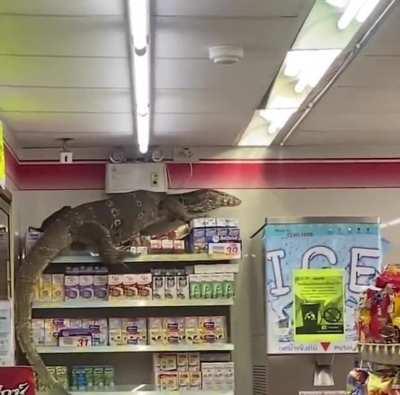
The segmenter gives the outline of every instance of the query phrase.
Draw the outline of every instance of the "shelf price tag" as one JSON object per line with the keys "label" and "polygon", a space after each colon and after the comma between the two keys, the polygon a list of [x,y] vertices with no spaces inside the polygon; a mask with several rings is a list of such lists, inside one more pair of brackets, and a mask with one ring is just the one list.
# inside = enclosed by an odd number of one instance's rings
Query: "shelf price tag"
{"label": "shelf price tag", "polygon": [[241,244],[239,243],[209,243],[209,254],[212,255],[218,256],[219,255],[223,255],[229,257],[229,259],[240,259],[241,257]]}
{"label": "shelf price tag", "polygon": [[60,347],[65,347],[84,348],[91,347],[92,345],[92,337],[87,335],[82,335],[84,336],[74,336],[60,337],[59,339],[59,343]]}

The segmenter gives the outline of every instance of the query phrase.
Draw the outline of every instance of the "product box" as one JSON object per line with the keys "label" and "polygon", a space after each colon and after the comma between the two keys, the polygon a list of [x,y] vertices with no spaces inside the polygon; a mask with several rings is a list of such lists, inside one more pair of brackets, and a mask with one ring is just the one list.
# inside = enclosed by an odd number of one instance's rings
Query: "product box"
{"label": "product box", "polygon": [[109,292],[109,299],[112,300],[120,300],[124,298],[124,275],[116,274],[111,274],[108,276]]}
{"label": "product box", "polygon": [[122,331],[122,319],[118,318],[109,318],[109,344],[110,346],[123,345],[124,341]]}
{"label": "product box", "polygon": [[52,299],[52,275],[50,274],[42,274],[40,278],[39,287],[39,297],[40,301],[45,302],[50,302]]}
{"label": "product box", "polygon": [[239,242],[241,239],[240,233],[240,229],[238,228],[234,228],[225,227],[221,228],[216,228],[216,240],[219,242]]}
{"label": "product box", "polygon": [[173,271],[169,271],[168,273],[167,271],[165,278],[164,295],[164,299],[170,299],[175,300],[177,297],[177,292],[176,279],[175,272]]}
{"label": "product box", "polygon": [[148,247],[146,246],[137,246],[136,249],[136,253],[142,255],[148,255]]}
{"label": "product box", "polygon": [[195,253],[207,252],[208,247],[204,228],[196,228],[191,230],[191,232],[189,236],[189,246],[191,251]]}
{"label": "product box", "polygon": [[190,389],[191,391],[196,390],[201,390],[202,380],[202,373],[199,371],[193,372],[195,371],[191,372],[190,373]]}
{"label": "product box", "polygon": [[172,253],[173,251],[174,244],[173,240],[167,239],[162,239],[161,242],[161,248],[163,253]]}
{"label": "product box", "polygon": [[205,237],[206,243],[217,243],[220,241],[218,236],[217,229],[216,227],[211,227],[209,228],[205,228]]}
{"label": "product box", "polygon": [[161,271],[154,270],[152,276],[152,291],[153,299],[162,299],[164,298],[165,286],[165,278],[162,274]]}
{"label": "product box", "polygon": [[184,341],[185,335],[185,319],[182,317],[168,317],[164,319],[164,325],[166,340],[166,344],[180,344]]}
{"label": "product box", "polygon": [[190,227],[192,230],[198,228],[205,228],[205,226],[206,218],[193,218],[190,223]]}
{"label": "product box", "polygon": [[179,371],[178,373],[179,389],[182,390],[186,390],[186,391],[190,390],[190,384],[191,382],[190,377],[190,373],[186,371]]}
{"label": "product box", "polygon": [[152,274],[150,273],[141,273],[143,274],[138,274],[136,275],[136,279],[137,297],[140,299],[151,300],[153,296],[152,285]]}
{"label": "product box", "polygon": [[76,268],[75,270],[67,268],[66,275],[65,273],[64,280],[64,287],[65,299],[66,301],[71,300],[76,300],[79,296],[79,276],[80,278],[78,270]]}
{"label": "product box", "polygon": [[34,345],[38,345],[42,346],[46,344],[45,337],[45,323],[44,319],[32,319],[32,336]]}
{"label": "product box", "polygon": [[166,334],[163,323],[163,318],[157,317],[150,317],[148,320],[148,328],[149,340],[149,344],[165,344],[166,341],[165,332]]}
{"label": "product box", "polygon": [[214,391],[225,390],[234,390],[234,362],[218,362],[216,363],[201,363],[202,377],[202,389],[207,391],[208,390]]}
{"label": "product box", "polygon": [[185,251],[185,241],[183,240],[174,240],[173,243],[173,252],[176,253],[184,253]]}
{"label": "product box", "polygon": [[159,380],[160,384],[160,390],[163,391],[176,391],[179,389],[178,380],[178,373],[176,372],[160,372],[160,376]]}
{"label": "product box", "polygon": [[239,219],[235,218],[226,218],[220,217],[222,218],[216,218],[216,226],[219,227],[238,228],[239,228]]}
{"label": "product box", "polygon": [[100,267],[95,267],[93,278],[94,298],[96,299],[103,300],[107,300],[108,298],[108,271],[106,268]]}
{"label": "product box", "polygon": [[179,352],[178,354],[177,352],[177,370],[181,372],[185,372],[188,371],[188,357],[187,353],[183,352]]}
{"label": "product box", "polygon": [[124,344],[141,345],[147,345],[147,325],[146,318],[122,318],[122,335]]}
{"label": "product box", "polygon": [[151,241],[150,239],[150,253],[153,254],[160,254],[162,251],[162,244],[161,240],[156,239],[152,239]]}
{"label": "product box", "polygon": [[79,295],[81,299],[88,300],[93,300],[94,298],[94,284],[93,282],[94,278],[93,274],[81,274],[79,277]]}
{"label": "product box", "polygon": [[106,318],[102,319],[82,319],[82,328],[89,329],[91,333],[92,337],[92,346],[106,346],[108,343],[108,322]]}
{"label": "product box", "polygon": [[78,329],[82,328],[82,321],[84,320],[77,318],[72,318],[74,319],[69,319],[69,328],[74,329]]}
{"label": "product box", "polygon": [[191,299],[200,299],[202,296],[202,283],[201,285],[202,279],[202,275],[192,274],[190,274],[189,277],[190,298]]}
{"label": "product box", "polygon": [[201,297],[204,299],[211,299],[213,296],[213,275],[205,274],[201,276]]}
{"label": "product box", "polygon": [[104,387],[107,389],[113,388],[115,385],[114,377],[115,373],[114,372],[114,368],[111,366],[105,366],[104,369]]}
{"label": "product box", "polygon": [[175,353],[161,353],[158,355],[159,361],[159,370],[162,371],[176,371],[178,366],[177,365],[177,354]]}
{"label": "product box", "polygon": [[129,299],[136,299],[138,296],[137,292],[136,281],[137,275],[135,274],[124,274],[123,277],[123,288],[124,296]]}
{"label": "product box", "polygon": [[197,352],[189,352],[188,355],[188,367],[190,372],[195,372],[200,371],[200,354]]}
{"label": "product box", "polygon": [[51,298],[53,302],[60,302],[64,301],[64,274],[52,274],[51,277],[52,277],[52,281]]}
{"label": "product box", "polygon": [[68,328],[70,324],[69,319],[63,318],[58,318],[54,319],[45,319],[44,326],[45,324],[45,344],[48,346],[58,346],[58,341],[60,332],[65,329]]}
{"label": "product box", "polygon": [[62,329],[59,333],[59,337],[58,339],[60,347],[66,347],[83,348],[92,347],[92,335],[90,330],[86,329],[70,329]]}
{"label": "product box", "polygon": [[182,271],[177,271],[175,279],[176,287],[176,295],[177,299],[189,299],[189,279],[184,270]]}
{"label": "product box", "polygon": [[187,344],[197,344],[201,343],[199,327],[198,317],[189,317],[189,316],[184,318],[185,322],[184,324],[185,328],[185,340]]}
{"label": "product box", "polygon": [[202,343],[226,343],[226,320],[224,316],[208,316],[206,317],[198,317],[199,323],[200,338]]}

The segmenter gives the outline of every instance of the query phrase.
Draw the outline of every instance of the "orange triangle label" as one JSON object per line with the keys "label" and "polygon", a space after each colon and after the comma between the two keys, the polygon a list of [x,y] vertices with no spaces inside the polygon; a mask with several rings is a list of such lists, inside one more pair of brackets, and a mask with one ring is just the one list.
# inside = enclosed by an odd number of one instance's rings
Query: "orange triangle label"
{"label": "orange triangle label", "polygon": [[324,350],[327,351],[330,345],[330,342],[322,342],[320,343]]}

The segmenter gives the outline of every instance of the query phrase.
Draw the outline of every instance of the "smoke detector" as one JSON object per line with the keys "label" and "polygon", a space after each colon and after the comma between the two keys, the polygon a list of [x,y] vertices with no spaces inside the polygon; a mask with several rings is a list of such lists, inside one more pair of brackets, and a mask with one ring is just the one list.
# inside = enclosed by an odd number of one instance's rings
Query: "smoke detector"
{"label": "smoke detector", "polygon": [[217,46],[209,47],[209,58],[216,64],[232,64],[236,63],[243,58],[244,54],[243,48],[238,46],[228,45]]}

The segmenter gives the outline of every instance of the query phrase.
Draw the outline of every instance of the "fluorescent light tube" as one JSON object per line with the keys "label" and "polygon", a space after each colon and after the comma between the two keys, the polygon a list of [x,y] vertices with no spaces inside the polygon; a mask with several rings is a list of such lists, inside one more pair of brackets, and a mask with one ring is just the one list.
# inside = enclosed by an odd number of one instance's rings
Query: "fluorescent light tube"
{"label": "fluorescent light tube", "polygon": [[277,109],[273,108],[275,109],[270,109],[260,110],[259,115],[267,121],[269,125],[267,133],[271,134],[276,134],[286,123],[296,110],[292,108],[283,108]]}
{"label": "fluorescent light tube", "polygon": [[338,29],[342,30],[346,29],[357,15],[363,5],[364,1],[366,0],[350,0],[346,7],[337,24]]}
{"label": "fluorescent light tube", "polygon": [[363,5],[360,9],[356,17],[357,22],[362,23],[364,23],[375,8],[379,2],[381,0],[366,0]]}
{"label": "fluorescent light tube", "polygon": [[151,95],[150,80],[151,76],[150,65],[151,58],[150,45],[150,5],[149,0],[128,0],[128,6],[130,31],[132,38],[132,47],[133,83],[135,102],[136,126],[139,149],[140,153],[146,153],[149,145],[150,127],[150,116],[151,110],[150,105]]}
{"label": "fluorescent light tube", "polygon": [[327,3],[335,7],[340,8],[344,8],[346,5],[348,1],[349,0],[326,0],[326,4]]}

